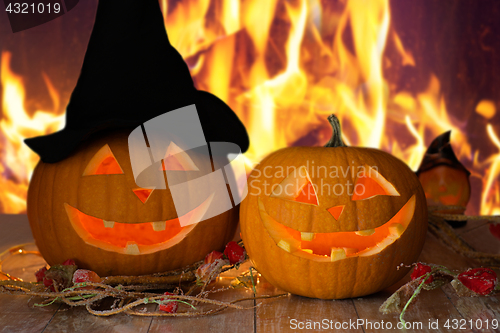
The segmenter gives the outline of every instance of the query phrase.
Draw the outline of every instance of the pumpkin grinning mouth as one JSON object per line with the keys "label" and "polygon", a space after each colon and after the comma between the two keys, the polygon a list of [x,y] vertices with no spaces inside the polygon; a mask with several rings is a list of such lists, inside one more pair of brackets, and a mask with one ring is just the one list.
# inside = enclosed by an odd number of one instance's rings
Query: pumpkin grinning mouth
{"label": "pumpkin grinning mouth", "polygon": [[181,226],[179,218],[163,221],[132,223],[123,223],[112,221],[108,221],[85,214],[76,208],[66,203],[64,205],[68,217],[74,229],[82,240],[88,244],[110,251],[131,255],[149,254],[169,248],[183,240],[202,218],[208,209],[213,198],[213,195],[198,206],[183,216],[189,219],[191,223],[185,226]]}
{"label": "pumpkin grinning mouth", "polygon": [[416,203],[416,197],[414,194],[401,209],[386,223],[374,229],[346,232],[318,233],[301,232],[292,228],[286,226],[273,219],[266,211],[262,201],[258,197],[259,214],[266,230],[277,246],[293,255],[314,261],[325,262],[332,262],[351,257],[359,257],[375,255],[397,240],[405,231],[413,217]]}

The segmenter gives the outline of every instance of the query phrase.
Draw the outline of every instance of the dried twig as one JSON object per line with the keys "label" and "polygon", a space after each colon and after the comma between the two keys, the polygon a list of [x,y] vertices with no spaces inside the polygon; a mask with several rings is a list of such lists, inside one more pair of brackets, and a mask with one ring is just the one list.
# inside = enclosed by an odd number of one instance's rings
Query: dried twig
{"label": "dried twig", "polygon": [[[470,216],[458,214],[441,214],[433,212],[430,212],[429,217],[429,229],[435,236],[448,246],[461,255],[475,260],[484,265],[496,265],[500,264],[500,254],[493,254],[477,251],[471,246],[459,235],[456,232],[452,227],[445,222],[444,218],[448,219],[450,218],[457,221],[462,220],[493,220],[493,218],[500,218],[499,216]],[[442,206],[445,207],[452,207],[450,206]]]}

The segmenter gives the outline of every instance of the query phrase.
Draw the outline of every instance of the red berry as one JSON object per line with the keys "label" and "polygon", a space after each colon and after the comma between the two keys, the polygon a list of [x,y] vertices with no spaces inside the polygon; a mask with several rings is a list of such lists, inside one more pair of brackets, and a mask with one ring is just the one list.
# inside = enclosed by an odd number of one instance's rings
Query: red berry
{"label": "red berry", "polygon": [[204,263],[207,264],[207,263],[209,264],[213,262],[218,259],[220,259],[223,257],[223,253],[216,251],[212,251],[211,253],[207,254],[204,260]]}
{"label": "red berry", "polygon": [[234,241],[230,241],[226,246],[224,253],[229,260],[230,264],[234,264],[243,262],[245,259],[245,250]]}
{"label": "red berry", "polygon": [[489,226],[489,230],[492,235],[499,239],[500,239],[500,223],[495,223],[497,224],[490,224]]}
{"label": "red berry", "polygon": [[94,271],[82,269],[77,269],[73,275],[73,279],[72,280],[73,284],[85,282],[92,282],[99,283],[102,281],[101,279]]}
{"label": "red berry", "polygon": [[43,267],[36,272],[35,274],[37,281],[38,282],[39,282],[43,281],[45,276],[45,271],[46,273],[47,269],[45,266]]}
{"label": "red berry", "polygon": [[51,291],[55,291],[53,284],[53,280],[51,279],[46,278],[45,275],[48,270],[46,267],[42,267],[42,268],[38,270],[35,274],[36,278],[37,278],[37,282],[43,282],[44,286],[49,288]]}
{"label": "red berry", "polygon": [[[417,263],[417,264],[413,271],[411,275],[411,279],[414,280],[421,277],[428,273],[432,270],[430,266],[419,263]],[[432,275],[428,277],[425,282],[427,284],[431,283],[433,281],[433,277]]]}
{"label": "red berry", "polygon": [[483,295],[487,295],[491,293],[495,287],[497,280],[497,276],[495,272],[489,268],[473,268],[475,269],[470,269],[458,275],[458,280],[468,288],[478,294]]}
{"label": "red berry", "polygon": [[44,277],[43,282],[45,287],[49,287],[50,290],[54,292],[55,290],[54,286],[53,285],[53,281],[54,280],[50,279]]}
{"label": "red berry", "polygon": [[63,265],[67,265],[65,266],[72,265],[76,265],[75,261],[72,259],[68,259],[61,264]]}
{"label": "red berry", "polygon": [[[164,311],[170,313],[176,313],[178,308],[178,302],[176,301],[169,301],[164,304],[160,304],[160,308],[159,306],[160,311]],[[174,294],[167,292],[165,292],[164,295],[172,296],[176,296]],[[165,298],[160,299],[163,301],[164,299]]]}

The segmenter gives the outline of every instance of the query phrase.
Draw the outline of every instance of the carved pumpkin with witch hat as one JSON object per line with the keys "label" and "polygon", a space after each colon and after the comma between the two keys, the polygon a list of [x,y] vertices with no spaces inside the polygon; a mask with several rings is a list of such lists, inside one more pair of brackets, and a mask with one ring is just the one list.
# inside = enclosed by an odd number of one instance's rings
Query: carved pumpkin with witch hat
{"label": "carved pumpkin with witch hat", "polygon": [[[79,78],[67,107],[65,128],[54,134],[28,139],[24,142],[42,157],[33,174],[29,188],[27,213],[37,246],[49,265],[58,264],[71,257],[79,266],[93,270],[102,276],[113,275],[137,275],[165,271],[185,266],[201,259],[212,250],[221,250],[234,234],[238,218],[238,207],[233,207],[220,214],[204,219],[205,214],[216,200],[207,200],[193,204],[190,211],[179,213],[172,199],[173,191],[165,173],[174,170],[177,174],[203,172],[206,176],[216,172],[215,168],[227,159],[227,154],[240,151],[227,151],[218,155],[200,153],[200,149],[186,149],[185,143],[196,133],[183,133],[183,137],[171,138],[155,149],[163,149],[163,158],[154,156],[146,173],[137,175],[133,167],[130,144],[131,133],[147,129],[147,124],[173,113],[194,115],[205,141],[232,143],[231,149],[245,151],[249,144],[246,130],[234,112],[222,101],[212,94],[195,89],[188,67],[178,52],[171,46],[165,30],[162,14],[157,0],[100,0],[98,6],[95,22]],[[144,131],[143,146],[146,153],[152,151],[154,142]],[[189,185],[183,195],[187,198],[199,191],[195,185]],[[178,223],[185,215],[197,220],[188,224]],[[158,186],[158,179],[163,180],[164,186]],[[203,174],[190,176],[191,180]],[[223,185],[226,192],[229,186]]]}
{"label": "carved pumpkin with witch hat", "polygon": [[[438,213],[459,214],[464,212],[470,198],[471,188],[469,179],[470,173],[457,158],[452,148],[450,141],[451,131],[447,131],[434,139],[428,148],[416,173],[422,185],[429,206],[455,206],[455,209],[440,209]],[[461,227],[466,225],[466,221],[448,221],[448,223],[454,227]]]}

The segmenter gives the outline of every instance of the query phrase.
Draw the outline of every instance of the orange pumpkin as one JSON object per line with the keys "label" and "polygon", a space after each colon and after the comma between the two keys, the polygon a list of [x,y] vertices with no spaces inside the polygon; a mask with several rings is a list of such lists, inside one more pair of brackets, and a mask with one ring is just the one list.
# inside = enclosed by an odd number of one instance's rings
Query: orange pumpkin
{"label": "orange pumpkin", "polygon": [[266,157],[252,172],[249,178],[249,192],[241,207],[240,220],[242,237],[252,263],[270,283],[288,292],[303,296],[326,299],[339,299],[367,295],[381,290],[395,283],[407,273],[409,268],[400,265],[408,265],[416,261],[422,249],[427,229],[427,211],[424,193],[416,176],[403,162],[389,154],[375,149],[346,147],[341,140],[339,123],[336,117],[330,115],[329,119],[334,129],[334,136],[326,147],[293,147],[280,150]]}
{"label": "orange pumpkin", "polygon": [[[122,130],[97,135],[87,141],[69,157],[57,163],[47,163],[39,162],[32,177],[28,193],[28,216],[35,241],[43,257],[51,265],[60,263],[69,258],[73,258],[79,267],[94,270],[99,276],[118,275],[139,275],[176,269],[203,259],[206,254],[214,250],[222,250],[225,244],[233,238],[239,216],[237,208],[198,223],[181,227],[169,189],[138,188],[133,175],[129,158],[128,137],[130,131]],[[174,171],[205,166],[212,167],[210,158],[190,153],[176,155],[177,159],[169,163]],[[206,209],[206,202],[189,212],[195,214]],[[157,170],[160,174],[167,166],[168,157]]]}
{"label": "orange pumpkin", "polygon": [[[427,199],[429,205],[443,205],[460,206],[465,209],[470,197],[470,187],[469,174],[460,169],[455,168],[444,165],[439,165],[427,170],[419,173],[418,176],[424,189]],[[455,210],[448,210],[447,213],[461,213],[463,210],[459,212]]]}
{"label": "orange pumpkin", "polygon": [[[427,150],[419,168],[416,172],[424,190],[428,205],[437,205],[460,206],[464,209],[448,209],[440,210],[439,212],[452,214],[463,213],[466,207],[470,197],[471,190],[469,178],[470,173],[460,162],[454,153],[450,143],[451,130],[435,138]],[[454,226],[463,226],[466,222],[455,222],[449,222]]]}

